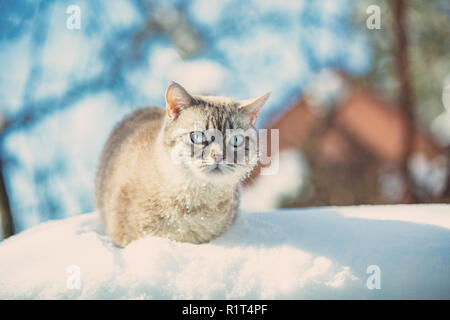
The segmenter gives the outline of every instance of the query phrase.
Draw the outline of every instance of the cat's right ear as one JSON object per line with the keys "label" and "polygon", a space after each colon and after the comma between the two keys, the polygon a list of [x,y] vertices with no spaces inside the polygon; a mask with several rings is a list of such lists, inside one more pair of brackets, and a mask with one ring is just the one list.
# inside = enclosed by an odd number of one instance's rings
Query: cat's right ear
{"label": "cat's right ear", "polygon": [[168,117],[172,120],[177,118],[181,110],[188,107],[192,105],[194,101],[194,99],[182,86],[175,82],[172,82],[168,87],[166,91],[166,109]]}

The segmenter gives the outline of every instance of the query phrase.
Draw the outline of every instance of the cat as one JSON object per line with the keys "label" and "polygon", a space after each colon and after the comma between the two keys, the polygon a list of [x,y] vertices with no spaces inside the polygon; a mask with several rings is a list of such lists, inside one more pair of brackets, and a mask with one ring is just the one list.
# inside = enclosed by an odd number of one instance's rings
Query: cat
{"label": "cat", "polygon": [[207,242],[223,233],[233,220],[238,210],[240,195],[240,182],[252,171],[258,160],[258,144],[254,126],[258,113],[269,97],[270,92],[256,99],[240,101],[231,98],[207,96],[193,96],[178,83],[172,82],[166,90],[166,108],[150,107],[139,109],[126,117],[114,128],[103,149],[96,173],[94,202],[112,242],[119,247],[124,247],[132,241],[149,234],[181,242],[188,242],[198,244]]}

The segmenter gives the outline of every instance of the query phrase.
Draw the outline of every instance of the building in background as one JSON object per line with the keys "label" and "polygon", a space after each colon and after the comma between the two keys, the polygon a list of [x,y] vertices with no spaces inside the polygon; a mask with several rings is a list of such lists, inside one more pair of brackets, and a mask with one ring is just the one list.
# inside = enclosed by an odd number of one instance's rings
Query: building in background
{"label": "building in background", "polygon": [[[295,169],[289,174],[297,177],[298,183],[280,184],[286,187],[278,189],[279,196],[274,195],[277,189],[272,187],[276,181],[285,178],[286,174],[272,176],[259,176],[257,169],[248,184],[249,190],[253,190],[264,183],[268,195],[259,197],[265,199],[276,198],[278,206],[339,205],[400,203],[405,201],[405,185],[399,170],[405,146],[405,122],[399,107],[370,86],[360,82],[342,72],[331,70],[323,70],[296,102],[274,120],[267,124],[268,128],[279,129],[280,144],[279,145],[280,155],[286,152],[298,152],[297,166],[303,170]],[[448,150],[439,144],[426,129],[416,124],[411,156],[409,160],[409,168],[414,184],[414,193],[415,201],[426,202],[436,202],[449,201],[449,172],[450,160]],[[280,172],[284,166],[292,168],[294,160],[280,157]]]}

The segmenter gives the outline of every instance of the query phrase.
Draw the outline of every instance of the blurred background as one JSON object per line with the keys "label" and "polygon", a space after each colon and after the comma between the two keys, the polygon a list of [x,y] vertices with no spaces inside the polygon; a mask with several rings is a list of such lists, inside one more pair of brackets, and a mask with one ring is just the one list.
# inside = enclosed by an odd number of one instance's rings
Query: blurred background
{"label": "blurred background", "polygon": [[276,175],[259,175],[259,167],[245,184],[243,207],[249,210],[265,210],[274,208],[337,205],[450,202],[450,2],[446,0],[421,1],[291,0],[207,0],[179,1],[155,0],[16,1],[0,0],[0,209],[3,238],[48,220],[62,218],[92,211],[93,182],[97,163],[103,144],[114,125],[126,114],[137,108],[152,105],[164,106],[164,91],[170,80],[178,81],[193,93],[230,96],[240,99],[252,98],[271,90],[272,95],[258,118],[257,127],[280,130],[279,171]]}

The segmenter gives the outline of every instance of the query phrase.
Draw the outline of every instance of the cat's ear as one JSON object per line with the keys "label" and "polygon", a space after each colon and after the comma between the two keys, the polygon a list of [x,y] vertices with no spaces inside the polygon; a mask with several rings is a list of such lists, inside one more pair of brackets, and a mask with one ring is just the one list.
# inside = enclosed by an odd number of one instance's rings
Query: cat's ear
{"label": "cat's ear", "polygon": [[172,82],[168,87],[166,91],[166,108],[167,114],[170,119],[175,119],[183,108],[186,108],[193,104],[194,99],[182,86],[175,82]]}
{"label": "cat's ear", "polygon": [[252,125],[256,122],[257,116],[259,112],[268,99],[270,95],[270,92],[259,97],[254,99],[250,99],[241,101],[240,111],[241,109],[241,111],[249,116]]}

